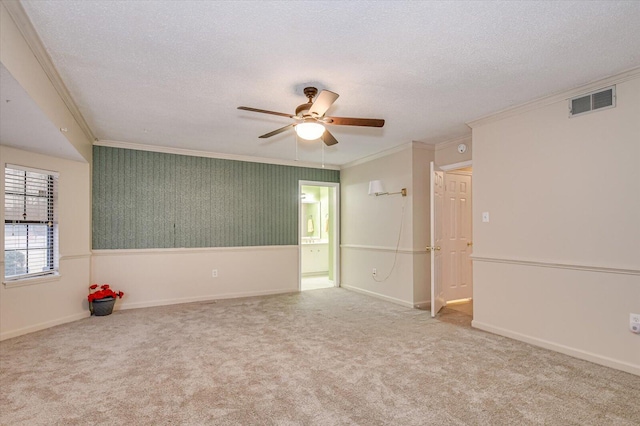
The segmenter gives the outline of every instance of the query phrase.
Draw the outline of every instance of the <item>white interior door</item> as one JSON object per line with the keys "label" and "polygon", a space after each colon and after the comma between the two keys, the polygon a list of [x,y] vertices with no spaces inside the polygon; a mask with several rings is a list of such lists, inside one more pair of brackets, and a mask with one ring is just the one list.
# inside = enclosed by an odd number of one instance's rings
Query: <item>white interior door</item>
{"label": "white interior door", "polygon": [[430,198],[431,202],[430,221],[430,246],[426,249],[430,252],[431,264],[431,316],[434,317],[445,304],[442,282],[442,255],[441,246],[443,242],[442,221],[444,190],[444,173],[435,166],[434,162],[430,162]]}
{"label": "white interior door", "polygon": [[472,174],[463,172],[447,172],[444,177],[445,193],[444,197],[443,216],[444,242],[442,246],[443,258],[443,277],[442,281],[445,301],[464,299],[471,299],[473,294],[472,283],[472,266],[470,256],[472,246],[471,189]]}

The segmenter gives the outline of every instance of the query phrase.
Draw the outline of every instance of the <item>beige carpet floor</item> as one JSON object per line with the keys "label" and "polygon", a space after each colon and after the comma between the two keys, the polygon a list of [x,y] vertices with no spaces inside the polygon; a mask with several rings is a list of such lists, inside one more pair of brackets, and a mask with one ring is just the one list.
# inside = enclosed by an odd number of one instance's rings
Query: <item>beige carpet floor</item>
{"label": "beige carpet floor", "polygon": [[93,317],[0,342],[0,424],[5,425],[533,425],[638,425],[640,421],[640,377],[635,376],[470,328],[431,319],[428,312],[406,308],[337,288],[291,294],[121,311],[107,317]]}

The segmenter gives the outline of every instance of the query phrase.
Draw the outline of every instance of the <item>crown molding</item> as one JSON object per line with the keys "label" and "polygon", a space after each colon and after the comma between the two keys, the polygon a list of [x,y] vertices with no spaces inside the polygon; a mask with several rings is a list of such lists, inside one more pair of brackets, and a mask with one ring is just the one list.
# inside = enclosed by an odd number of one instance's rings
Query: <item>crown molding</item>
{"label": "crown molding", "polygon": [[472,136],[470,135],[465,135],[467,136],[460,137],[443,142],[435,145],[435,150],[437,151],[459,145],[461,143],[466,143],[471,144],[472,140]]}
{"label": "crown molding", "polygon": [[395,147],[361,158],[345,164],[341,168],[345,169],[370,162],[375,160],[381,158],[409,149],[413,146],[413,142],[395,146]]}
{"label": "crown molding", "polygon": [[424,150],[428,151],[433,152],[437,149],[437,145],[419,141],[412,141],[410,145],[412,148]]}
{"label": "crown molding", "polygon": [[93,146],[101,146],[134,150],[155,152],[200,157],[259,163],[299,167],[323,169],[336,170],[340,170],[340,166],[327,164],[323,166],[316,163],[277,159],[262,157],[247,156],[186,149],[133,143],[129,142],[106,140],[101,140],[94,142]]}
{"label": "crown molding", "polygon": [[78,124],[87,138],[92,141],[96,140],[95,136],[81,114],[71,95],[55,67],[38,34],[21,4],[18,0],[1,0],[7,11],[19,30],[40,65],[71,114]]}
{"label": "crown molding", "polygon": [[410,149],[414,148],[419,149],[430,151],[435,151],[435,146],[427,143],[416,141],[412,141],[413,142],[398,145],[394,147],[353,161],[342,165],[341,169],[345,169],[370,162],[375,160]]}
{"label": "crown molding", "polygon": [[573,89],[546,96],[530,102],[503,110],[466,123],[466,124],[472,128],[478,127],[499,120],[517,115],[561,101],[565,101],[581,94],[595,91],[602,88],[640,77],[640,67],[636,67],[624,72],[602,79],[591,82]]}

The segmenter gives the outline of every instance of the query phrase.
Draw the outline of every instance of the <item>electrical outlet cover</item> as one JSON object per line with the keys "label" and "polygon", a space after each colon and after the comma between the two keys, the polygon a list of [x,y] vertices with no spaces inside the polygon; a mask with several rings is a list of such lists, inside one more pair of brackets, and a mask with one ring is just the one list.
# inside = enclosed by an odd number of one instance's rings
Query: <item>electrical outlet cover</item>
{"label": "electrical outlet cover", "polygon": [[630,314],[630,325],[629,327],[630,331],[636,334],[640,334],[640,314],[632,314],[634,313]]}

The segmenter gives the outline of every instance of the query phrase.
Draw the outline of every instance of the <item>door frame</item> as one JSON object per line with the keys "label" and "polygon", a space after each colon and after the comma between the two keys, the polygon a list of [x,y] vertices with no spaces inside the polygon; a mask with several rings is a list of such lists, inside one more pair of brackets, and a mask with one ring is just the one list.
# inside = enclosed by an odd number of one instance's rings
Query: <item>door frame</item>
{"label": "door frame", "polygon": [[473,160],[469,160],[463,162],[455,163],[447,165],[439,166],[440,170],[446,172],[451,172],[462,169],[470,167],[472,167]]}
{"label": "door frame", "polygon": [[[430,196],[429,194],[431,208],[430,213],[430,223],[433,223],[434,219],[434,200],[432,200],[434,172],[436,168],[445,173],[458,171],[465,168],[473,167],[473,160],[466,161],[445,165],[441,165],[439,166],[432,162],[434,168],[433,171],[430,164]],[[434,271],[432,269],[430,283],[431,293],[430,308],[431,316],[435,318],[435,292]],[[474,205],[473,204],[473,184],[472,189],[471,219],[473,224]],[[431,234],[430,239],[430,243],[432,246],[434,237],[433,234],[435,230],[432,228],[430,232]],[[433,253],[430,254],[431,270],[433,267]],[[472,232],[471,236],[473,242],[474,239],[474,230],[472,226]],[[474,287],[471,294],[475,291],[475,287]],[[473,176],[473,172],[470,172],[471,176]],[[446,300],[444,305],[446,307]],[[473,295],[471,299],[473,301]]]}
{"label": "door frame", "polygon": [[334,205],[331,212],[334,216],[333,243],[333,259],[328,260],[334,264],[334,287],[340,287],[340,183],[330,182],[298,180],[298,227],[297,231],[298,235],[298,291],[301,291],[302,281],[302,236],[301,227],[303,223],[302,212],[302,186],[312,186],[334,188]]}
{"label": "door frame", "polygon": [[[430,201],[430,235],[428,251],[430,264],[430,311],[431,317],[435,317],[438,312],[447,304],[442,298],[442,253],[438,253],[442,248],[437,245],[442,243],[437,237],[438,234],[442,236],[442,211],[444,200],[444,171],[437,166],[434,161],[430,161],[430,191],[429,195]],[[441,194],[442,198],[438,204],[436,194],[437,178],[442,180]],[[441,174],[440,179],[435,176]]]}

